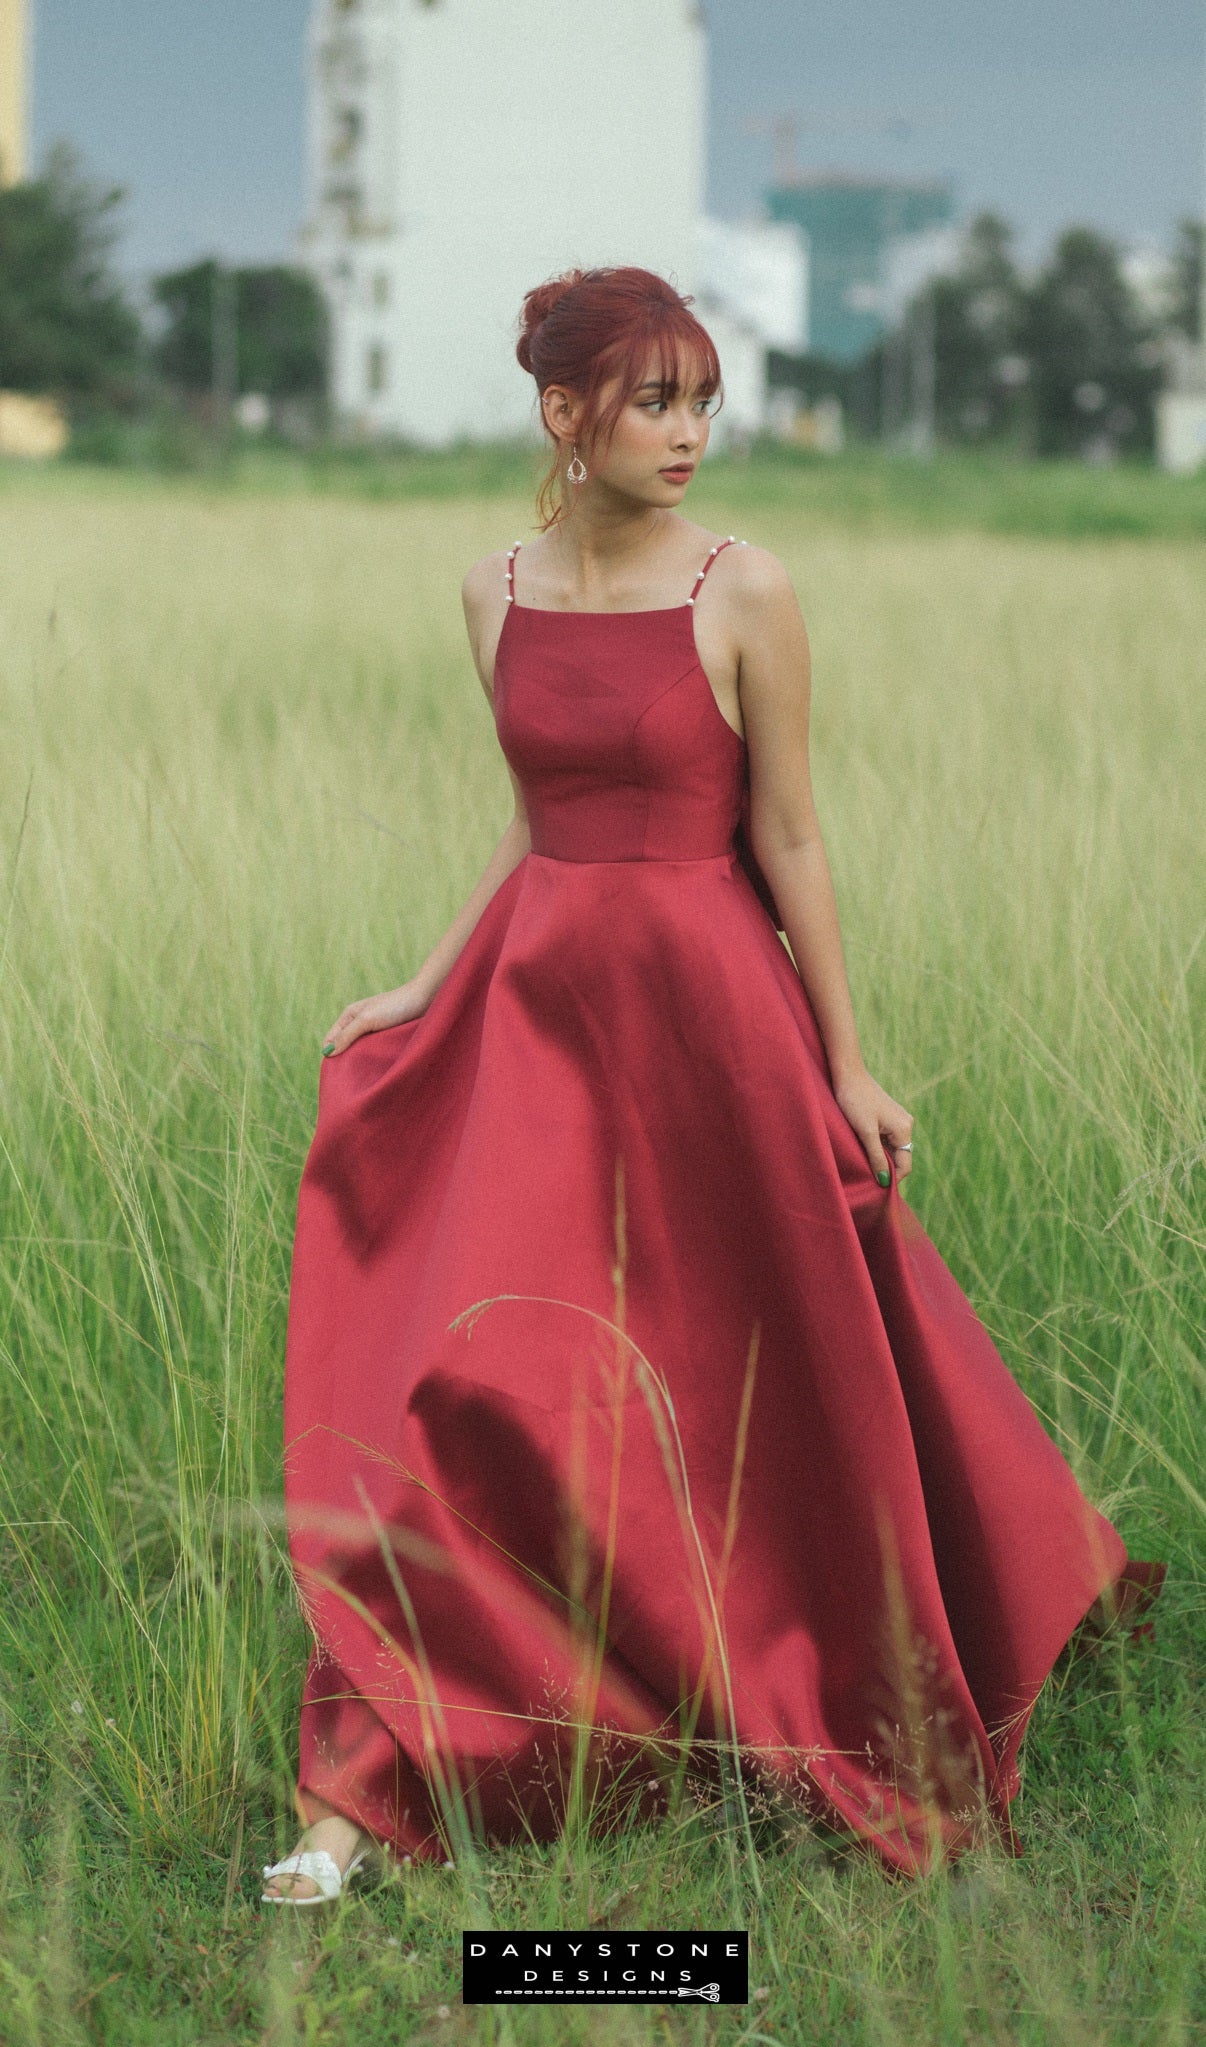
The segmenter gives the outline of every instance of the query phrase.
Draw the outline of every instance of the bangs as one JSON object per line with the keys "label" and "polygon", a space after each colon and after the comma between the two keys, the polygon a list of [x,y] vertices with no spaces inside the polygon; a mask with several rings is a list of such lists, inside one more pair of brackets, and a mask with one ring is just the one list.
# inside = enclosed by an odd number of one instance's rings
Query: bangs
{"label": "bangs", "polygon": [[663,329],[655,338],[656,373],[660,380],[660,398],[668,400],[682,393],[692,393],[702,398],[712,398],[720,386],[720,366],[715,348],[704,331],[698,328],[686,333]]}
{"label": "bangs", "polygon": [[630,333],[622,342],[599,358],[593,398],[605,381],[614,376],[618,381],[614,395],[597,422],[604,441],[609,438],[625,405],[646,382],[657,381],[661,399],[667,402],[683,392],[692,392],[709,403],[722,390],[721,368],[716,348],[705,328],[688,313],[675,320],[659,320],[653,331]]}

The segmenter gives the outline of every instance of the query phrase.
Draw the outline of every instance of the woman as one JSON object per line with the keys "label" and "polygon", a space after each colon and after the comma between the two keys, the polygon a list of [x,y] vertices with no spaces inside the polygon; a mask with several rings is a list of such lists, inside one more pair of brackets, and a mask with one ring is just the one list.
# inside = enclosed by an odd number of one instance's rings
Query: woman
{"label": "woman", "polygon": [[554,1834],[574,1796],[605,1802],[640,1762],[629,1810],[663,1811],[675,1753],[694,1772],[734,1768],[915,1873],[994,1828],[1011,1844],[1018,1747],[1041,1682],[1094,1602],[1141,1604],[1159,1581],[1089,1504],[899,1191],[912,1166],[914,1118],[868,1072],[855,1027],[829,870],[809,787],[809,643],[789,577],[772,553],[698,526],[678,509],[707,445],[720,363],[688,300],[647,270],[574,271],[527,294],[517,358],[535,379],[554,452],[537,539],[475,563],[462,586],[468,634],[514,789],[515,813],[465,906],[410,982],[345,1008],[323,1046],[318,1123],[300,1185],[287,1351],[287,1491],[292,1559],[315,1642],[301,1714],[300,1849],[266,1874],[265,1898],[298,1904],[335,1896],[372,1845],[444,1860],[460,1839]]}

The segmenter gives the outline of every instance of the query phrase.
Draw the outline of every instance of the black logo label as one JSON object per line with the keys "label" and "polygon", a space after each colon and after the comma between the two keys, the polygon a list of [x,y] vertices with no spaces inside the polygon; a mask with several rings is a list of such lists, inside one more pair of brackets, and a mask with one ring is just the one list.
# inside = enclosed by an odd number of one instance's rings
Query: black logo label
{"label": "black logo label", "polygon": [[744,1931],[622,1931],[613,1933],[594,1931],[548,1933],[485,1931],[463,1931],[463,2003],[468,2004],[569,2001],[748,2003],[748,1934]]}

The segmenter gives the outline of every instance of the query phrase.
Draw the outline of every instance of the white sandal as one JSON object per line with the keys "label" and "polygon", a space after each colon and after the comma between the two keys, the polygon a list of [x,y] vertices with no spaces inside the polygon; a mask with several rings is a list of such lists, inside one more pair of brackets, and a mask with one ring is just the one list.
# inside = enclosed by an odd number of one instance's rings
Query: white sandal
{"label": "white sandal", "polygon": [[261,1892],[261,1902],[299,1907],[318,1906],[338,1899],[355,1875],[369,1860],[374,1851],[374,1843],[368,1841],[358,1849],[342,1872],[333,1856],[325,1849],[299,1851],[272,1866],[265,1866],[262,1873],[265,1880],[282,1875],[307,1877],[318,1887],[314,1895],[300,1896],[295,1893],[278,1894],[265,1891]]}

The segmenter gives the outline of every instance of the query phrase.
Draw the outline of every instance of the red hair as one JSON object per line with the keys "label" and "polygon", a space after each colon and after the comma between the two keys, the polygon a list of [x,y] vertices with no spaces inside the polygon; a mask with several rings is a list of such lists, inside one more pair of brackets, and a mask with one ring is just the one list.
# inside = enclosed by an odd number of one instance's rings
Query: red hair
{"label": "red hair", "polygon": [[[606,446],[625,405],[647,377],[651,356],[655,357],[664,399],[687,387],[710,399],[721,387],[720,361],[712,338],[689,308],[694,301],[655,273],[632,265],[570,270],[525,293],[516,353],[520,365],[534,377],[540,395],[551,385],[563,385],[584,403],[577,436],[583,449]],[[563,515],[562,446],[544,418],[544,426],[556,443],[552,462],[541,483],[537,503],[544,531]],[[603,385],[618,376],[618,387],[605,407],[601,404]]]}

